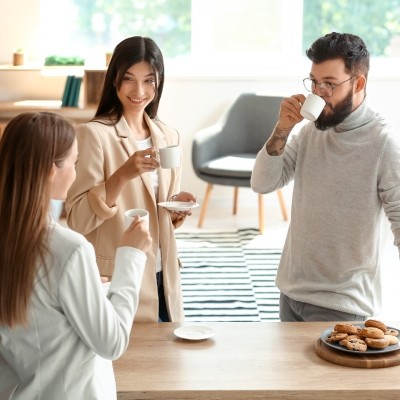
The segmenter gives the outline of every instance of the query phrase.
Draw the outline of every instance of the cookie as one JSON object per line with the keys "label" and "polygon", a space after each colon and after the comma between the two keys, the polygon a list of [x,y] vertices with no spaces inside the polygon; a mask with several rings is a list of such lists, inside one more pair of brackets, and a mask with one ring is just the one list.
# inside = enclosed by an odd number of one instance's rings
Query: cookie
{"label": "cookie", "polygon": [[360,335],[365,337],[368,338],[379,339],[383,339],[384,335],[384,333],[381,329],[373,327],[366,327],[362,329],[361,328]]}
{"label": "cookie", "polygon": [[385,333],[386,332],[388,328],[387,327],[383,322],[376,320],[370,319],[366,321],[365,321],[364,325],[366,326],[364,327],[373,327],[377,328],[381,330]]}
{"label": "cookie", "polygon": [[358,335],[346,335],[348,336],[343,339],[339,341],[339,344],[343,346],[346,346],[347,340],[352,339],[359,339],[363,340],[363,337],[362,337]]}
{"label": "cookie", "polygon": [[337,342],[346,338],[348,335],[347,333],[333,332],[327,337],[326,341],[332,343]]}
{"label": "cookie", "polygon": [[347,323],[339,323],[335,325],[334,330],[338,332],[350,334],[357,334],[359,330],[357,326]]}
{"label": "cookie", "polygon": [[367,350],[367,346],[366,342],[360,339],[354,338],[350,339],[348,339],[346,343],[346,347],[348,350],[364,352]]}
{"label": "cookie", "polygon": [[399,331],[395,330],[397,329],[389,328],[385,333],[385,335],[399,336]]}
{"label": "cookie", "polygon": [[389,340],[384,338],[379,339],[367,337],[365,339],[365,343],[366,343],[368,347],[376,349],[383,349],[389,346]]}
{"label": "cookie", "polygon": [[384,339],[389,340],[389,345],[391,345],[399,343],[399,340],[397,336],[391,335],[386,335],[385,333],[384,338]]}

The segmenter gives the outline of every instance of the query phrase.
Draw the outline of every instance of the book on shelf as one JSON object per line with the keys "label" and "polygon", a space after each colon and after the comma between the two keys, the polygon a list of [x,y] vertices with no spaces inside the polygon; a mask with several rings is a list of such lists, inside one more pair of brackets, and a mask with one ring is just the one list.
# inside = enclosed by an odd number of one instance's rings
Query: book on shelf
{"label": "book on shelf", "polygon": [[82,81],[82,77],[75,76],[73,80],[73,84],[72,86],[70,102],[69,106],[72,107],[78,107],[79,103],[79,98],[81,85]]}
{"label": "book on shelf", "polygon": [[67,75],[66,81],[62,98],[62,107],[78,107],[79,103],[79,98],[81,85],[82,81],[82,77],[71,75]]}
{"label": "book on shelf", "polygon": [[70,94],[72,81],[72,75],[68,75],[66,78],[66,82],[64,88],[64,90],[62,98],[62,107],[68,106],[68,99]]}

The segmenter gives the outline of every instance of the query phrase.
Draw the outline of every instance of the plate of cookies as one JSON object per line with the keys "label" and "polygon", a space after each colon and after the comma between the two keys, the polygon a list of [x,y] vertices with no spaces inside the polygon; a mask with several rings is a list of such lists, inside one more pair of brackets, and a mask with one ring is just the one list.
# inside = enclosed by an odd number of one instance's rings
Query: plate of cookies
{"label": "plate of cookies", "polygon": [[386,326],[383,322],[369,318],[364,324],[338,323],[333,327],[327,329],[321,334],[321,339],[327,346],[344,352],[366,354],[376,354],[387,353],[400,350],[399,337],[400,329]]}

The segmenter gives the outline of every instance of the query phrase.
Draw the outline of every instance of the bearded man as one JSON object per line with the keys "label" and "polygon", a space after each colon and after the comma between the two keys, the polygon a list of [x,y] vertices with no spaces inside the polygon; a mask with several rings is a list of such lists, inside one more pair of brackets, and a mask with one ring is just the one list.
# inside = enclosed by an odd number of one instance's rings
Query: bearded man
{"label": "bearded man", "polygon": [[400,246],[400,131],[368,105],[366,94],[367,79],[369,70],[369,51],[361,38],[353,34],[332,32],[316,40],[305,53],[312,62],[310,76],[304,79],[305,88],[322,97],[326,104],[321,114],[315,121],[304,124],[297,134],[290,135],[293,128],[304,119],[299,111],[306,98],[300,93],[284,99],[281,104],[278,121],[272,134],[258,154],[251,180],[252,189],[258,193],[269,193],[283,187],[293,180],[293,193],[290,225],[277,274],[276,284],[280,291],[280,321],[363,321],[381,311],[382,286],[380,252],[381,221],[384,214],[388,218],[394,237],[394,246]]}

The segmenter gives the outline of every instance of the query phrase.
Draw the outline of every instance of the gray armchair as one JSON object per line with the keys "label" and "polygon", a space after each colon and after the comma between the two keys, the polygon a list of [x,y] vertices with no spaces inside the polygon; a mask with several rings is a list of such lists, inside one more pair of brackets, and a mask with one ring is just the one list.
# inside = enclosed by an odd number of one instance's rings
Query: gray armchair
{"label": "gray armchair", "polygon": [[[205,196],[201,208],[198,226],[202,227],[206,213],[213,185],[234,186],[233,214],[237,214],[238,191],[239,187],[250,187],[250,179],[256,155],[265,143],[268,137],[272,132],[277,121],[281,102],[284,97],[260,95],[253,93],[246,93],[239,96],[222,119],[216,124],[197,132],[194,137],[192,148],[192,164],[195,172],[198,177],[208,183]],[[258,194],[259,214],[259,228],[261,235],[264,231],[264,211],[263,194]],[[278,189],[277,193],[281,210],[284,220],[288,219],[286,208],[282,192]]]}

